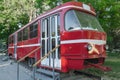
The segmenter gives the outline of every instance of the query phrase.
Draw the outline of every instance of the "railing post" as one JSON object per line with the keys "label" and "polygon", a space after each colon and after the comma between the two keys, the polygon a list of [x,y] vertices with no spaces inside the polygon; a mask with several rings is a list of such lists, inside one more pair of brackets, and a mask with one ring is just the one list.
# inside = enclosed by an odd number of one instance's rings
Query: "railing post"
{"label": "railing post", "polygon": [[19,80],[19,62],[17,62],[17,80]]}
{"label": "railing post", "polygon": [[[34,66],[33,69],[33,80],[35,80],[35,76],[36,70],[36,66]],[[37,60],[37,53],[36,52],[34,57],[35,59],[35,63]]]}
{"label": "railing post", "polygon": [[33,80],[35,80],[35,67],[33,67]]}
{"label": "railing post", "polygon": [[55,54],[53,52],[53,80],[55,80],[55,71],[54,67],[55,63],[54,64]]}

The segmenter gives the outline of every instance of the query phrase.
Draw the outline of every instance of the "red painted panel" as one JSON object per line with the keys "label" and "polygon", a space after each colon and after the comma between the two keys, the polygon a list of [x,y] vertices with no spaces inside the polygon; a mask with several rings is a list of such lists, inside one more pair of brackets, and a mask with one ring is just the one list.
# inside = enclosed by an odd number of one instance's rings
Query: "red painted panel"
{"label": "red painted panel", "polygon": [[[88,43],[84,42],[86,43],[66,43],[61,45],[61,56],[65,57],[63,58],[65,59],[61,61],[65,61],[64,60],[68,63],[65,64],[69,64],[64,68],[65,70],[63,71],[69,71],[69,69],[77,70],[82,69],[86,67],[84,64],[84,60],[87,59],[101,58],[99,57],[104,58],[106,57],[104,46],[105,45],[95,45],[96,49],[98,50],[100,54],[94,53],[94,52],[91,54],[88,53],[87,47]],[[64,32],[61,36],[61,41],[70,40],[85,39],[100,40],[106,40],[106,34],[101,32],[89,30],[75,30],[77,31],[72,31]]]}

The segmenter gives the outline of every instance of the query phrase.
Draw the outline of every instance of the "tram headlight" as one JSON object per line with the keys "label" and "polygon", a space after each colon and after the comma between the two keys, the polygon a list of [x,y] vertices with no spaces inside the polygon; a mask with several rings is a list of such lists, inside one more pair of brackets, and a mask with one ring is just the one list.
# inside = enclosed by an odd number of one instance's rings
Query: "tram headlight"
{"label": "tram headlight", "polygon": [[92,46],[93,45],[89,44],[87,46],[88,51],[91,51],[92,50]]}

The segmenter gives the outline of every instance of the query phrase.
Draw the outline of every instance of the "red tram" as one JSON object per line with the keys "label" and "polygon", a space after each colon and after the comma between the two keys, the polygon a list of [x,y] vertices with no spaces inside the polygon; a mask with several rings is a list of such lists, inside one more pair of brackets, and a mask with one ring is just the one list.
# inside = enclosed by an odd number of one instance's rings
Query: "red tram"
{"label": "red tram", "polygon": [[[29,60],[34,59],[36,55],[38,60],[45,55],[48,51],[52,50],[55,46],[60,45],[60,47],[54,52],[55,56],[55,69],[59,70],[62,72],[67,72],[71,70],[78,70],[87,68],[91,67],[88,63],[96,64],[101,66],[104,62],[106,57],[106,34],[103,30],[98,21],[96,18],[96,14],[94,8],[89,5],[80,2],[76,2],[72,1],[74,2],[68,2],[64,4],[60,5],[53,9],[39,16],[35,19],[15,32],[9,36],[9,44],[8,51],[9,55],[15,57],[13,58],[19,59],[21,58],[33,50],[40,46],[42,46],[42,48],[33,54],[28,57],[27,60]],[[51,68],[53,63],[52,60],[53,58],[51,54],[50,56],[43,60],[40,64],[40,66]]]}

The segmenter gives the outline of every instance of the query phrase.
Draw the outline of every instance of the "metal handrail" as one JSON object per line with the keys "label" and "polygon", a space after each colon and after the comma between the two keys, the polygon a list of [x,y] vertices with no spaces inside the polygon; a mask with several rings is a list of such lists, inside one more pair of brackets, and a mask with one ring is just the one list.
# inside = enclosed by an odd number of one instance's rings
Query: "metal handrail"
{"label": "metal handrail", "polygon": [[57,49],[55,48],[57,48],[61,45],[58,45],[50,51],[43,57],[34,64],[33,63],[33,67],[35,67],[37,65],[43,60],[47,57],[54,51]]}
{"label": "metal handrail", "polygon": [[42,47],[40,45],[39,47],[35,49],[23,57],[17,61],[19,63],[20,62],[30,55]]}

